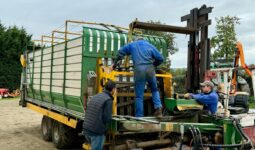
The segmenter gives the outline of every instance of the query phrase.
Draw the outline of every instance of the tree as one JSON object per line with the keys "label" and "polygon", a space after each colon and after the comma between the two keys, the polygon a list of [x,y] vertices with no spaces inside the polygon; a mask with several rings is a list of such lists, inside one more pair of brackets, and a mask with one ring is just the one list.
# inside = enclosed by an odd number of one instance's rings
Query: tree
{"label": "tree", "polygon": [[[167,48],[169,52],[171,55],[178,51],[178,48],[176,47],[175,40],[174,42],[175,37],[173,33],[165,32],[156,31],[150,30],[145,30],[143,29],[141,30],[143,34],[158,36],[160,36],[164,38],[167,44]],[[162,23],[159,21],[154,21],[150,20],[149,22],[148,20],[148,23],[159,24],[164,24],[166,23]]]}
{"label": "tree", "polygon": [[234,58],[236,43],[237,39],[236,38],[235,26],[239,24],[240,24],[240,18],[236,17],[237,16],[231,17],[232,16],[228,16],[224,17],[216,18],[217,25],[216,26],[216,36],[212,37],[211,42],[211,46],[214,50],[214,52],[212,55],[212,59],[214,62],[218,59],[220,59],[224,58],[225,60],[232,59]]}
{"label": "tree", "polygon": [[185,83],[186,73],[187,69],[185,68],[179,68],[175,69],[171,69],[170,72],[173,76],[173,83],[175,83],[174,89],[175,87],[175,93],[183,93],[187,92],[185,90]]}
{"label": "tree", "polygon": [[[155,31],[151,30],[147,30],[141,29],[142,33],[145,34],[150,35],[159,36],[164,38],[167,44],[167,49],[169,53],[170,54],[172,55],[178,51],[178,48],[176,46],[175,40],[174,42],[175,37],[173,33],[165,32]],[[167,71],[171,71],[170,70],[171,63],[170,58],[166,58],[166,59],[165,63],[166,62],[165,66]],[[159,21],[154,21],[150,20],[149,22],[148,20],[148,23],[159,24],[164,24],[166,23],[162,23]]]}
{"label": "tree", "polygon": [[22,69],[20,63],[19,59],[21,54],[22,54],[22,50],[25,46],[31,42],[31,35],[27,34],[26,30],[23,28],[19,28],[15,26],[9,27],[5,27],[0,22],[0,87],[3,88],[7,88],[11,90],[13,90],[19,88],[20,82],[20,77]]}

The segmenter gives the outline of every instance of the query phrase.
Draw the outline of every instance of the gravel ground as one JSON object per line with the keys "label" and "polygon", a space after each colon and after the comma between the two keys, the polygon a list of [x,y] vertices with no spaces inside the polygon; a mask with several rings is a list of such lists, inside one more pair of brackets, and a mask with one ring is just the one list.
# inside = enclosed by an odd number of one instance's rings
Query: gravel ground
{"label": "gravel ground", "polygon": [[[3,150],[56,150],[52,142],[47,142],[42,139],[40,127],[42,116],[42,115],[29,109],[20,107],[18,104],[18,100],[0,100],[0,149]],[[178,145],[177,143],[176,147],[170,148],[166,148],[160,150],[178,150]],[[184,145],[183,150],[187,150],[191,148],[185,146]]]}
{"label": "gravel ground", "polygon": [[54,145],[50,142],[43,141],[40,130],[40,125],[42,117],[42,115],[31,110],[18,106],[18,100],[0,100],[0,149],[3,150],[55,150]]}

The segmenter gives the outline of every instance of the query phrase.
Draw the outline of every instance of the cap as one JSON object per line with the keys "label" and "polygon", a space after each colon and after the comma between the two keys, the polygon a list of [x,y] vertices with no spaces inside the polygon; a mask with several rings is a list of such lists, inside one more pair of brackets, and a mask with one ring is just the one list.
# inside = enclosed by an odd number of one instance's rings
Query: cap
{"label": "cap", "polygon": [[209,86],[213,88],[214,86],[214,84],[210,81],[204,81],[204,82],[199,84],[202,86]]}

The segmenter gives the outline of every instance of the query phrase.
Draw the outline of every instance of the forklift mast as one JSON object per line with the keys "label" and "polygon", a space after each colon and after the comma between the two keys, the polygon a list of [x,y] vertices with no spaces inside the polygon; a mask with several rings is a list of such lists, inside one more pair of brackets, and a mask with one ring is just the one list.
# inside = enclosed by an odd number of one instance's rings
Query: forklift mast
{"label": "forklift mast", "polygon": [[190,14],[184,15],[186,16],[181,17],[181,21],[187,21],[187,27],[182,27],[166,25],[150,23],[136,21],[132,22],[129,26],[132,32],[135,28],[141,29],[159,31],[176,33],[189,35],[188,48],[188,53],[187,68],[185,86],[187,92],[196,92],[200,87],[199,83],[205,81],[206,75],[210,68],[210,40],[208,37],[208,27],[211,23],[211,20],[208,19],[208,14],[212,12],[212,7],[208,7],[204,5],[200,8],[195,8],[190,11]]}

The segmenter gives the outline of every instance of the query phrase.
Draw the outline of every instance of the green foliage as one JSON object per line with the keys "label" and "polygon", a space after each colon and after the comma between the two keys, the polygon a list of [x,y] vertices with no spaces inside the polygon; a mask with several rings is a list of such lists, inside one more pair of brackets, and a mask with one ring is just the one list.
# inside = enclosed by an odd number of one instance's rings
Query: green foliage
{"label": "green foliage", "polygon": [[[176,47],[175,40],[174,42],[175,37],[173,33],[165,32],[156,31],[150,30],[146,30],[142,29],[142,33],[145,34],[159,36],[163,37],[165,39],[168,46],[169,47],[167,47],[171,55],[172,54],[173,54],[178,51],[178,48]],[[154,21],[150,20],[149,22],[148,20],[148,23],[159,24],[166,24],[159,21]]]}
{"label": "green foliage", "polygon": [[237,16],[231,17],[232,16],[228,16],[224,17],[216,18],[217,25],[216,26],[216,36],[212,37],[211,42],[211,47],[214,48],[214,52],[212,56],[212,60],[215,62],[217,59],[221,59],[223,58],[227,60],[232,58],[233,59],[234,58],[236,42],[237,41],[236,37],[235,26],[239,24],[240,24],[240,18],[236,17]]}
{"label": "green foliage", "polygon": [[182,76],[186,74],[186,68],[178,68],[176,69],[170,69],[170,73],[174,76]]}
{"label": "green foliage", "polygon": [[185,90],[185,82],[186,72],[186,68],[179,68],[177,69],[171,69],[170,71],[173,76],[173,83],[175,84],[174,89],[175,89],[175,93],[183,93],[187,92]]}
{"label": "green foliage", "polygon": [[22,69],[20,63],[20,55],[22,54],[22,50],[27,44],[31,42],[31,35],[28,35],[24,28],[19,29],[19,28],[15,26],[11,27],[4,27],[0,22],[0,87],[5,88],[7,88],[11,90],[19,88],[20,82],[20,77]]}
{"label": "green foliage", "polygon": [[250,96],[249,99],[249,108],[250,108],[254,109],[255,107],[255,105],[254,96]]}
{"label": "green foliage", "polygon": [[[175,38],[174,34],[172,33],[166,32],[162,32],[158,31],[148,30],[140,29],[140,31],[144,34],[158,36],[160,36],[164,38],[167,44],[167,48],[170,55],[171,53],[171,55],[177,52],[178,50],[178,49],[174,40]],[[171,64],[170,58],[165,58],[166,60],[164,65],[162,65],[162,68],[164,68],[164,70],[168,71],[169,73]],[[159,24],[166,24],[159,21],[154,21],[150,20],[149,22],[148,20],[148,23]]]}

